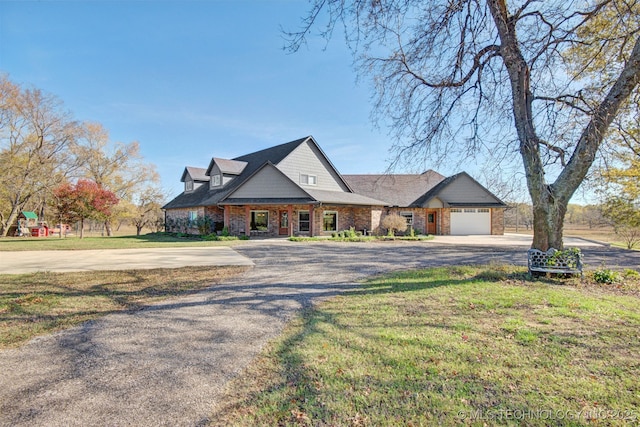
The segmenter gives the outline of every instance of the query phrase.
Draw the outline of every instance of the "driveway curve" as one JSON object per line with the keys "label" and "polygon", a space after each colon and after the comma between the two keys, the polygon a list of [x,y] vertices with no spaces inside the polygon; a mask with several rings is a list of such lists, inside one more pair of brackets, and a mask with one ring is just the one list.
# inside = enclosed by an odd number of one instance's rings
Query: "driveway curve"
{"label": "driveway curve", "polygon": [[[443,265],[503,262],[526,265],[526,251],[520,246],[485,247],[444,244],[433,242],[411,243],[300,243],[263,241],[234,247],[236,251],[256,265],[242,276],[195,294],[163,302],[136,312],[114,314],[69,330],[35,339],[20,348],[0,351],[0,426],[118,426],[141,425],[189,426],[206,424],[213,405],[220,397],[226,383],[244,368],[269,340],[277,336],[291,317],[301,309],[356,286],[361,279],[393,270]],[[640,253],[595,246],[583,249],[588,262],[592,264],[636,268],[640,265]]]}

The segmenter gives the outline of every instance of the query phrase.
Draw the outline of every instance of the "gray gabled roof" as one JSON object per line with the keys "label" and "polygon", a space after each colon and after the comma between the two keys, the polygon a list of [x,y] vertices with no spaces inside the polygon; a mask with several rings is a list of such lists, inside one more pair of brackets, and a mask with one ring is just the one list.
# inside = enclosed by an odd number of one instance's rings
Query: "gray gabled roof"
{"label": "gray gabled roof", "polygon": [[202,182],[206,182],[210,181],[210,176],[207,175],[207,169],[196,167],[187,166],[184,171],[181,178],[181,182],[185,182],[187,174],[193,179],[191,180]]}
{"label": "gray gabled roof", "polygon": [[[505,203],[465,172],[461,172],[444,179],[432,188],[416,201],[416,204],[421,207],[426,207],[431,200],[437,197],[447,206],[452,207],[506,207]],[[446,190],[457,182],[461,182],[463,180],[468,180],[473,188],[471,190],[472,195],[462,194],[462,192],[448,193]]]}
{"label": "gray gabled roof", "polygon": [[[310,135],[293,141],[231,159],[226,166],[245,164],[238,176],[221,188],[210,189],[209,185],[204,185],[191,192],[184,192],[176,197],[164,206],[163,209],[189,208],[199,206],[212,206],[220,203],[229,204],[238,204],[240,199],[226,199],[231,194],[248,180],[267,164],[277,165],[299,146],[308,141],[312,142],[319,150],[347,188],[350,188],[348,184],[334,167],[315,141]],[[365,205],[388,205],[385,202],[358,194],[346,192],[313,190],[305,190],[310,196],[307,202]],[[299,199],[278,199],[280,203],[292,203]],[[217,160],[226,160],[216,158],[216,164],[223,169]],[[212,160],[210,168],[214,165]]]}
{"label": "gray gabled roof", "polygon": [[421,174],[375,174],[353,175],[342,175],[352,189],[356,193],[369,196],[373,198],[386,201],[386,205],[393,206],[408,207],[415,206],[417,200],[429,190],[446,178],[433,170],[429,170]]}
{"label": "gray gabled roof", "polygon": [[301,144],[311,137],[306,137],[272,147],[232,159],[232,160],[246,163],[246,165],[238,176],[224,186],[216,189],[210,189],[209,185],[204,185],[191,192],[183,192],[165,205],[162,209],[189,208],[199,206],[211,206],[215,205],[227,195],[233,191],[267,162],[277,164],[285,157]]}
{"label": "gray gabled roof", "polygon": [[239,175],[244,169],[247,165],[247,162],[241,161],[218,158],[214,157],[211,162],[209,166],[206,170],[206,174],[209,175],[210,174],[214,164],[218,165],[220,171],[224,174],[235,175]]}
{"label": "gray gabled roof", "polygon": [[503,207],[507,205],[465,172],[459,173],[450,177],[446,177],[432,170],[419,174],[352,175],[343,175],[345,179],[356,193],[387,201],[389,206],[408,207],[427,207],[432,199],[437,198],[448,207],[466,206],[471,207]]}

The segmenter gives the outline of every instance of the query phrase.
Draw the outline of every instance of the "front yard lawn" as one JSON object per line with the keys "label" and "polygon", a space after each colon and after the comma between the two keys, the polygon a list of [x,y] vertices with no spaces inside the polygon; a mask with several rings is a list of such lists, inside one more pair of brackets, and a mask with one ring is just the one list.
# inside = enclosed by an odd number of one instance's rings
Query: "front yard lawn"
{"label": "front yard lawn", "polygon": [[365,426],[500,425],[636,425],[640,417],[640,284],[636,274],[612,285],[597,284],[588,277],[563,281],[529,280],[522,269],[494,266],[443,268],[397,274],[369,281],[363,288],[332,299],[305,313],[274,343],[232,384],[210,418],[213,425],[361,425]]}
{"label": "front yard lawn", "polygon": [[113,312],[136,309],[144,305],[205,288],[242,273],[246,269],[239,267],[184,267],[186,268],[125,271],[105,271],[66,273],[51,273],[47,272],[17,275],[0,275],[0,348],[16,346],[36,336],[71,327]]}
{"label": "front yard lawn", "polygon": [[239,240],[231,241],[218,241],[206,240],[196,236],[180,236],[170,233],[151,233],[138,236],[134,235],[106,237],[90,237],[80,238],[76,236],[61,238],[55,236],[43,237],[12,237],[0,238],[0,251],[25,251],[48,250],[78,250],[101,249],[123,249],[169,247],[194,246],[215,246],[236,244]]}

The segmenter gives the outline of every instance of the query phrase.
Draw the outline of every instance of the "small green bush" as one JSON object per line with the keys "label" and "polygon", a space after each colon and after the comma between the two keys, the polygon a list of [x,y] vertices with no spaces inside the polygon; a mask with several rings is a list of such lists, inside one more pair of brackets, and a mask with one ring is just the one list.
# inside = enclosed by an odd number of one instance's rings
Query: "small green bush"
{"label": "small green bush", "polygon": [[593,272],[593,276],[594,280],[598,283],[605,284],[612,284],[616,282],[620,279],[619,273],[605,268],[601,268]]}
{"label": "small green bush", "polygon": [[640,273],[638,271],[631,269],[626,269],[624,272],[624,277],[627,278],[636,278],[640,277]]}

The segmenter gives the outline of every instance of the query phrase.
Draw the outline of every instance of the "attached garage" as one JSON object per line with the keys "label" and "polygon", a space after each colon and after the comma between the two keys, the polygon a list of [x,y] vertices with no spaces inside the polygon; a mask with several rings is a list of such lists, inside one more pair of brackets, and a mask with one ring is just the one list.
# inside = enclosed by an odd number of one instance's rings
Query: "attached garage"
{"label": "attached garage", "polygon": [[451,208],[450,219],[451,235],[484,235],[491,234],[491,213],[489,208]]}

